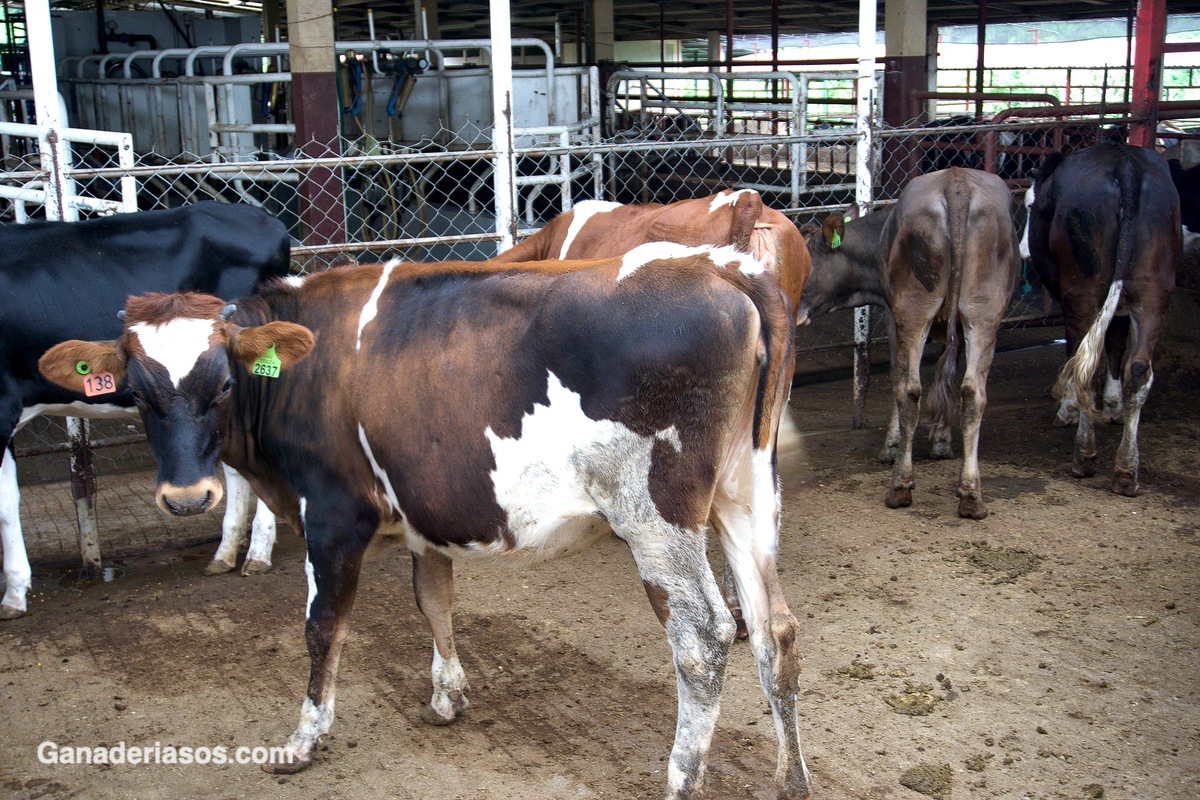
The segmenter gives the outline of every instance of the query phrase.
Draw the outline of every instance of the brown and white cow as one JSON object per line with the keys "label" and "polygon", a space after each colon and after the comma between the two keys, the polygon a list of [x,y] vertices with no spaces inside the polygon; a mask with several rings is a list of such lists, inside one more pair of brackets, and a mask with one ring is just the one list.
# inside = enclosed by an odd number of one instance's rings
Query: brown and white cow
{"label": "brown and white cow", "polygon": [[1154,150],[1106,142],[1064,157],[1057,153],[1047,157],[1026,196],[1029,215],[1021,249],[1062,308],[1065,320],[1068,358],[1054,390],[1062,400],[1058,417],[1065,422],[1078,413],[1072,474],[1076,477],[1093,476],[1096,466],[1094,419],[1102,416],[1095,408],[1093,383],[1101,357],[1107,349],[1109,367],[1104,389],[1105,418],[1124,418],[1123,438],[1117,452],[1112,491],[1129,496],[1137,495],[1139,463],[1137,437],[1140,413],[1153,380],[1152,357],[1176,278],[1181,249],[1180,202],[1167,162]]}
{"label": "brown and white cow", "polygon": [[497,262],[512,263],[557,259],[605,258],[620,256],[639,245],[659,241],[690,245],[729,245],[755,256],[766,265],[787,296],[794,312],[811,269],[811,260],[803,238],[794,224],[783,214],[765,205],[756,190],[727,190],[712,196],[663,204],[655,203],[626,205],[613,202],[590,200],[577,203],[573,209],[554,218],[539,231],[492,260]]}
{"label": "brown and white cow", "polygon": [[912,179],[894,206],[848,222],[841,214],[828,218],[819,233],[808,238],[815,268],[800,303],[800,322],[832,310],[870,304],[886,305],[893,313],[889,333],[892,354],[891,379],[895,399],[882,458],[895,463],[892,486],[885,501],[892,508],[911,505],[913,484],[912,449],[922,391],[919,370],[924,344],[934,326],[945,326],[947,345],[938,365],[930,400],[932,423],[930,434],[935,458],[951,456],[951,426],[954,420],[953,385],[957,370],[959,324],[966,342],[966,365],[961,385],[963,463],[958,490],[958,515],[979,520],[986,516],[978,465],[978,435],[986,403],[986,382],[993,356],[998,327],[1009,304],[1018,268],[1017,243],[1010,213],[1011,197],[1004,182],[994,175],[973,169],[951,168]]}
{"label": "brown and white cow", "polygon": [[609,261],[523,264],[384,265],[335,269],[230,305],[206,295],[161,295],[130,299],[123,336],[114,342],[68,342],[47,353],[39,366],[50,379],[73,387],[79,361],[125,379],[137,398],[159,469],[159,504],[172,514],[200,513],[218,502],[217,457],[234,464],[272,508],[305,534],[309,588],[306,627],[312,670],[298,726],[285,745],[294,762],[273,769],[291,772],[309,764],[314,747],[333,722],[336,670],[364,553],[373,540],[402,536],[413,555],[415,593],[434,635],[433,697],[425,718],[450,723],[467,707],[467,679],[456,655],[451,622],[452,559],[468,555],[551,557],[583,547],[613,532],[627,543],[673,650],[679,702],[676,738],[668,769],[668,797],[695,797],[700,791],[735,626],[705,557],[706,528],[713,524],[735,575],[759,672],[777,726],[779,797],[810,797],[799,741],[797,624],[784,599],[776,572],[780,502],[774,455],[776,431],[791,379],[793,329],[785,298],[757,260],[728,248],[684,248],[654,244]]}

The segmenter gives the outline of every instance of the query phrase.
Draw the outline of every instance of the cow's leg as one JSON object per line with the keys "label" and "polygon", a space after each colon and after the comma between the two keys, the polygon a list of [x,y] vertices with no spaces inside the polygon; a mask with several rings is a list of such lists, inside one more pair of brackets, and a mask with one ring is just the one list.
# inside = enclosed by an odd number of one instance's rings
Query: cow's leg
{"label": "cow's leg", "polygon": [[736,625],[736,640],[745,640],[748,636],[748,631],[742,611],[739,594],[737,590],[735,578],[731,565],[725,560],[723,571],[722,586],[722,593]]}
{"label": "cow's leg", "polygon": [[629,544],[650,600],[664,627],[673,653],[677,677],[678,711],[676,735],[668,767],[668,798],[699,798],[704,778],[706,756],[717,719],[728,654],[737,630],[708,562],[703,533],[657,520],[641,519],[624,524],[614,519],[613,530]]}
{"label": "cow's leg", "polygon": [[251,532],[250,543],[241,572],[243,576],[261,574],[271,571],[271,556],[276,538],[276,519],[274,514],[262,499],[258,499]]}
{"label": "cow's leg", "polygon": [[1097,454],[1093,418],[1089,413],[1079,413],[1077,424],[1073,461],[1071,473],[1074,478],[1086,478],[1095,474]]}
{"label": "cow's leg", "polygon": [[1103,404],[1103,422],[1108,423],[1123,420],[1124,411],[1122,385],[1122,369],[1130,328],[1130,319],[1128,315],[1117,315],[1111,322],[1106,334],[1106,344],[1107,368],[1105,372],[1102,396]]}
{"label": "cow's leg", "polygon": [[892,369],[892,383],[895,400],[899,408],[900,437],[900,451],[894,467],[892,486],[885,499],[886,505],[892,509],[911,505],[913,484],[912,449],[919,416],[922,391],[920,379],[920,358],[930,327],[930,320],[924,320],[911,325],[897,321],[897,357]]}
{"label": "cow's leg", "polygon": [[26,612],[27,594],[31,586],[31,569],[24,542],[19,510],[20,497],[15,460],[11,448],[6,445],[0,465],[0,541],[3,547],[3,568],[5,580],[5,591],[0,604],[0,619],[11,619],[21,616]]}
{"label": "cow's leg", "polygon": [[[947,346],[937,363],[933,383],[934,389],[930,396],[930,415],[935,420],[931,424],[929,435],[931,446],[931,457],[935,459],[946,459],[952,457],[952,432],[949,422],[953,417],[953,408],[938,408],[939,400],[939,393],[935,388],[942,383],[947,363],[952,354],[949,349],[949,340]],[[954,403],[953,396],[947,396],[940,399],[947,405]]]}
{"label": "cow's leg", "polygon": [[966,361],[961,391],[963,452],[963,461],[958,492],[959,497],[958,516],[971,519],[984,519],[988,513],[983,498],[978,462],[978,448],[980,427],[986,406],[986,385],[994,353],[998,320],[991,320],[977,326],[968,322],[964,325],[966,349]]}
{"label": "cow's leg", "polygon": [[1139,456],[1137,438],[1140,414],[1153,382],[1152,357],[1159,336],[1162,318],[1169,299],[1165,291],[1161,296],[1146,304],[1150,310],[1145,312],[1141,304],[1134,304],[1131,313],[1135,314],[1132,325],[1133,341],[1123,375],[1123,397],[1125,415],[1122,439],[1117,451],[1112,488],[1113,492],[1132,497],[1138,493]]}
{"label": "cow's leg", "polygon": [[[802,755],[798,721],[800,661],[797,644],[799,625],[786,603],[777,574],[778,508],[772,475],[770,458],[760,453],[748,464],[734,465],[744,471],[740,477],[733,471],[718,486],[713,505],[713,517],[720,522],[721,541],[736,581],[749,633],[750,644],[757,661],[761,685],[771,707],[778,738],[777,769],[776,777],[780,799],[808,798],[812,795],[810,777]],[[752,480],[744,474],[747,470],[755,473]]]}
{"label": "cow's leg", "polygon": [[453,562],[446,556],[431,549],[420,555],[413,553],[413,587],[418,606],[430,626],[434,641],[434,652],[432,666],[433,695],[430,705],[423,710],[421,716],[424,721],[433,725],[445,725],[454,722],[469,705],[467,697],[469,686],[456,652],[452,622],[452,610],[454,593]]}
{"label": "cow's leg", "polygon": [[[883,449],[880,454],[880,462],[890,464],[894,463],[899,454],[900,438],[900,405],[893,396],[891,411]],[[888,323],[888,336],[890,356],[890,363],[893,367],[896,363],[897,352],[895,323],[893,315],[889,313],[886,315]]]}
{"label": "cow's leg", "polygon": [[226,506],[222,526],[222,538],[214,557],[204,571],[209,575],[223,574],[235,570],[240,549],[245,540],[250,524],[250,511],[254,500],[254,496],[249,484],[233,467],[223,464],[226,486]]}
{"label": "cow's leg", "polygon": [[336,677],[341,649],[348,632],[350,614],[356,592],[364,551],[378,523],[367,514],[351,509],[333,519],[325,514],[305,513],[305,501],[301,498],[300,515],[307,542],[306,570],[309,586],[305,633],[310,659],[310,677],[297,728],[284,744],[285,761],[263,765],[266,771],[276,773],[296,773],[311,764],[313,751],[319,739],[330,730],[334,717]]}

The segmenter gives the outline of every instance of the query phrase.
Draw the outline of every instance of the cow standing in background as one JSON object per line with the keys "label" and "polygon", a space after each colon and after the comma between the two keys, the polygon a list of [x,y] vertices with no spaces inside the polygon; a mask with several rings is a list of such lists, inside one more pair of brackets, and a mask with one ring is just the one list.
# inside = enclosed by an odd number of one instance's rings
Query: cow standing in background
{"label": "cow standing in background", "polygon": [[765,205],[757,192],[752,190],[726,190],[710,197],[679,201],[665,205],[656,203],[626,205],[605,201],[588,200],[576,204],[573,209],[555,217],[540,230],[492,260],[499,263],[529,262],[550,259],[606,258],[620,256],[640,245],[653,242],[666,242],[687,245],[729,245],[752,255],[765,264],[788,298],[794,314],[811,269],[811,260],[803,239],[796,227],[785,215]]}
{"label": "cow standing in background", "polygon": [[1054,390],[1064,401],[1059,418],[1072,406],[1079,409],[1072,474],[1080,478],[1094,475],[1096,466],[1094,378],[1102,355],[1107,351],[1109,366],[1103,394],[1106,415],[1113,419],[1124,417],[1124,432],[1117,452],[1112,491],[1133,497],[1138,492],[1138,456],[1137,435],[1140,413],[1153,380],[1152,358],[1176,278],[1181,249],[1180,204],[1167,162],[1153,150],[1108,142],[1063,157],[1058,153],[1047,158],[1025,197],[1029,212],[1021,253],[1030,259],[1041,280],[1062,307],[1065,320],[1068,359]]}
{"label": "cow standing in background", "polygon": [[[719,517],[721,545],[734,571],[762,684],[774,717],[778,741],[778,798],[810,798],[809,776],[800,753],[798,623],[786,604],[776,571],[780,506],[774,442],[793,371],[793,326],[785,299],[760,262],[730,248],[666,248],[660,243],[635,249],[622,258],[584,263],[386,265],[330,270],[224,308],[221,300],[197,295],[163,295],[130,300],[124,334],[117,342],[65,342],[40,361],[42,372],[67,386],[79,385],[74,365],[83,360],[125,378],[145,400],[141,412],[160,472],[159,505],[175,514],[202,513],[217,501],[216,455],[237,466],[264,499],[305,536],[309,585],[305,631],[312,667],[298,726],[285,745],[294,762],[275,765],[274,771],[295,771],[309,764],[317,742],[333,723],[336,674],[364,554],[372,541],[401,536],[413,554],[413,587],[434,634],[433,695],[426,721],[452,722],[467,705],[467,680],[455,650],[451,619],[453,558],[474,554],[534,558],[566,554],[614,533],[627,543],[674,654],[678,696],[677,732],[667,769],[667,797],[696,797],[700,793],[735,627],[706,559],[706,527]],[[169,379],[159,358],[177,366]]]}
{"label": "cow standing in background", "polygon": [[919,370],[924,343],[935,325],[946,330],[946,349],[938,363],[930,400],[932,423],[930,434],[934,457],[950,457],[954,416],[953,387],[957,371],[959,324],[965,337],[966,364],[961,385],[963,464],[958,490],[958,516],[982,520],[986,515],[977,460],[979,431],[986,404],[986,386],[999,326],[1009,305],[1018,269],[1017,244],[1010,213],[1011,198],[1004,182],[994,175],[972,169],[952,168],[912,179],[893,206],[849,222],[836,214],[808,238],[815,269],[800,301],[800,322],[833,310],[869,304],[886,305],[890,310],[891,381],[895,397],[884,450],[884,460],[895,462],[893,482],[885,503],[892,508],[911,505],[913,484],[912,449],[922,391]]}
{"label": "cow standing in background", "polygon": [[[206,202],[170,210],[144,212],[73,223],[55,222],[0,226],[0,361],[0,442],[4,447],[0,476],[0,539],[3,543],[6,590],[0,605],[0,619],[16,618],[26,612],[31,573],[20,524],[17,473],[11,443],[14,433],[39,414],[61,414],[87,418],[134,417],[137,397],[121,386],[115,392],[91,397],[47,382],[36,369],[37,360],[51,346],[72,338],[114,338],[122,331],[117,316],[128,295],[149,291],[197,290],[232,297],[249,293],[261,280],[286,275],[291,246],[285,227],[260,208]],[[235,473],[228,476],[231,488],[225,523],[226,538],[236,543],[244,538],[254,497]],[[265,550],[267,567],[274,538],[275,519],[261,503],[254,522],[255,542],[252,553]]]}

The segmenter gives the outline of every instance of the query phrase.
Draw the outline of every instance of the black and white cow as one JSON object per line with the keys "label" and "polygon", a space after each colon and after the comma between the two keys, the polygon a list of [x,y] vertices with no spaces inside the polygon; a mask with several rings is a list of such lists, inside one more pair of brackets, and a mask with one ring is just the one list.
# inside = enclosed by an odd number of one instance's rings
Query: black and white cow
{"label": "black and white cow", "polygon": [[1061,305],[1065,320],[1068,358],[1054,391],[1062,400],[1058,418],[1067,422],[1074,408],[1078,418],[1072,474],[1077,478],[1094,475],[1096,458],[1094,419],[1102,416],[1095,408],[1093,381],[1101,358],[1107,350],[1109,367],[1104,389],[1104,416],[1113,419],[1124,417],[1124,432],[1117,454],[1112,490],[1131,497],[1138,492],[1138,460],[1137,433],[1141,410],[1153,381],[1152,358],[1177,273],[1181,249],[1180,204],[1167,161],[1151,149],[1106,142],[1062,157],[1059,153],[1047,158],[1026,195],[1028,218],[1021,253],[1030,260],[1043,283]]}
{"label": "black and white cow", "polygon": [[[37,361],[50,346],[73,338],[116,338],[122,330],[116,315],[129,295],[152,291],[196,290],[233,298],[248,293],[262,280],[286,275],[291,247],[286,229],[276,218],[254,207],[206,202],[175,209],[114,216],[75,223],[50,222],[0,226],[0,359],[0,441],[4,446],[0,477],[0,539],[3,543],[6,588],[0,607],[0,620],[24,614],[32,576],[21,531],[16,467],[10,443],[15,432],[38,414],[64,414],[91,418],[135,415],[134,399],[126,389],[90,397],[46,381],[37,370]],[[238,530],[243,536],[253,498],[246,484],[233,476],[225,536],[234,541],[235,554]],[[274,536],[274,519],[264,507],[254,526],[268,556]]]}
{"label": "black and white cow", "polygon": [[811,797],[799,740],[797,622],[789,610],[776,573],[780,504],[774,445],[794,366],[789,304],[760,261],[730,248],[691,248],[655,242],[610,260],[577,263],[386,265],[333,269],[228,306],[216,298],[181,294],[131,299],[123,336],[115,342],[68,342],[47,353],[39,367],[56,381],[78,386],[78,361],[123,377],[140,398],[142,415],[160,471],[159,505],[175,514],[201,513],[219,500],[218,455],[245,475],[262,498],[305,535],[309,584],[306,627],[312,669],[298,727],[285,744],[292,760],[271,771],[295,771],[309,764],[315,744],[333,723],[336,671],[365,551],[373,541],[400,536],[413,554],[415,593],[434,636],[433,698],[424,718],[444,725],[467,706],[467,680],[456,654],[451,620],[453,559],[469,555],[548,558],[580,549],[613,532],[628,544],[674,654],[678,694],[677,732],[668,767],[668,797],[699,795],[735,625],[706,559],[706,530],[713,525],[732,569],[779,741],[777,780],[780,798]]}
{"label": "black and white cow", "polygon": [[1179,195],[1180,203],[1180,217],[1183,233],[1183,246],[1185,251],[1191,247],[1194,242],[1200,238],[1200,163],[1185,170],[1178,159],[1170,159],[1168,163],[1171,173],[1172,180]]}

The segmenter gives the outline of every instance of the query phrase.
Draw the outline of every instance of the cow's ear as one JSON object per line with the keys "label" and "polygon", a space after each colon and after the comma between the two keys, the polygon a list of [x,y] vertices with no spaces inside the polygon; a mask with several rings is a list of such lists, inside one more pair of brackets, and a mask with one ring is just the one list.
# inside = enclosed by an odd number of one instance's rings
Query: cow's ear
{"label": "cow's ear", "polygon": [[280,321],[273,321],[260,326],[242,328],[231,325],[231,353],[234,358],[252,368],[255,362],[267,353],[268,349],[273,347],[281,369],[287,369],[307,356],[314,346],[315,342],[312,331],[301,325]]}
{"label": "cow's ear", "polygon": [[39,370],[46,379],[60,386],[79,393],[85,393],[85,382],[89,376],[111,373],[114,387],[124,380],[127,364],[125,354],[116,341],[93,342],[77,340],[70,340],[54,346],[44,353],[38,363]]}
{"label": "cow's ear", "polygon": [[750,191],[739,194],[732,207],[733,212],[729,237],[729,244],[742,252],[750,252],[750,243],[754,228],[762,212],[763,206],[761,196],[756,192]]}
{"label": "cow's ear", "polygon": [[822,226],[822,235],[825,242],[830,249],[836,249],[841,246],[845,228],[845,215],[841,213],[836,213],[827,217]]}

